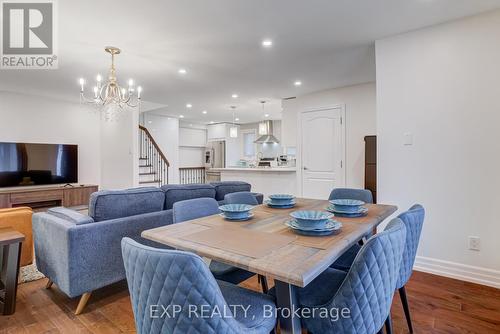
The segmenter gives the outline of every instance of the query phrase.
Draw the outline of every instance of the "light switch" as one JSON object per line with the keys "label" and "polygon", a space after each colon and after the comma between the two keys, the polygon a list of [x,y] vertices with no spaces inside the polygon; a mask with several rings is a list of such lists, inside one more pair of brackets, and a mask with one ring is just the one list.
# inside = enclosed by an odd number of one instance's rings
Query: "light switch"
{"label": "light switch", "polygon": [[404,145],[407,146],[413,145],[413,134],[408,132],[406,133],[404,133]]}

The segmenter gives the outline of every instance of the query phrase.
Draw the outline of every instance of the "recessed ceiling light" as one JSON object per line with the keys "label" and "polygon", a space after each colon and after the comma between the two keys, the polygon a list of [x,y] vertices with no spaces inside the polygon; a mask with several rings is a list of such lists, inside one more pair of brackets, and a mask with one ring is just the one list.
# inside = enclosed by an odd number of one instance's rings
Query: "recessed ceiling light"
{"label": "recessed ceiling light", "polygon": [[183,68],[180,68],[178,71],[179,74],[186,74],[187,72],[187,70]]}
{"label": "recessed ceiling light", "polygon": [[192,104],[188,103],[187,105],[186,103],[186,108],[192,108]]}
{"label": "recessed ceiling light", "polygon": [[150,124],[153,122],[150,120],[147,122]]}
{"label": "recessed ceiling light", "polygon": [[184,118],[184,115],[179,115],[179,118]]}
{"label": "recessed ceiling light", "polygon": [[273,41],[269,39],[266,39],[262,41],[262,45],[263,47],[267,47],[267,48],[272,46],[273,45]]}
{"label": "recessed ceiling light", "polygon": [[235,121],[239,121],[239,118],[235,118]]}
{"label": "recessed ceiling light", "polygon": [[192,125],[194,124],[189,124],[190,127],[194,126]]}
{"label": "recessed ceiling light", "polygon": [[299,80],[298,80],[294,82],[294,85],[297,86],[301,86],[302,84],[303,83]]}
{"label": "recessed ceiling light", "polygon": [[207,114],[207,111],[205,110],[201,112],[204,114]]}
{"label": "recessed ceiling light", "polygon": [[269,117],[269,114],[265,114],[264,117],[267,117],[265,118]]}
{"label": "recessed ceiling light", "polygon": [[239,97],[238,94],[232,94],[232,96],[231,97],[236,99],[237,98]]}
{"label": "recessed ceiling light", "polygon": [[214,121],[210,121],[210,124],[214,124]]}

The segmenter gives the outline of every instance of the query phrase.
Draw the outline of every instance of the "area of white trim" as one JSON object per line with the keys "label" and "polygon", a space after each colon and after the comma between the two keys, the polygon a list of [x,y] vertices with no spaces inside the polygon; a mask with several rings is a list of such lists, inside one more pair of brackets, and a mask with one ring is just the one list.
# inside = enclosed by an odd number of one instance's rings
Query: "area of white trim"
{"label": "area of white trim", "polygon": [[447,261],[432,258],[417,256],[414,265],[414,270],[430,273],[460,280],[498,288],[500,289],[500,271],[479,267],[473,266]]}

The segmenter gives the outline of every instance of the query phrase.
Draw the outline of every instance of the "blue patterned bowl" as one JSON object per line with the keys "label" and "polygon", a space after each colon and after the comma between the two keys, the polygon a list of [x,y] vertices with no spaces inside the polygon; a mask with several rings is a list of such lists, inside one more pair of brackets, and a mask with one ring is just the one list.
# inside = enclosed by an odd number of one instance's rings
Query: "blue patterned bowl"
{"label": "blue patterned bowl", "polygon": [[250,210],[254,208],[253,207],[252,205],[242,204],[227,204],[219,207],[219,210],[223,212],[224,216],[229,219],[242,219],[248,217],[250,213]]}
{"label": "blue patterned bowl", "polygon": [[320,228],[318,229],[324,228],[329,221],[334,215],[332,213],[321,211],[295,211],[289,214],[300,226],[304,226],[306,228]]}
{"label": "blue patterned bowl", "polygon": [[269,196],[269,200],[270,199],[272,204],[277,205],[288,204],[295,200],[295,196],[287,194],[273,194]]}
{"label": "blue patterned bowl", "polygon": [[365,203],[365,202],[359,200],[349,199],[337,199],[328,201],[332,204],[336,211],[338,211],[348,213],[354,213],[359,212],[361,207],[366,204]]}

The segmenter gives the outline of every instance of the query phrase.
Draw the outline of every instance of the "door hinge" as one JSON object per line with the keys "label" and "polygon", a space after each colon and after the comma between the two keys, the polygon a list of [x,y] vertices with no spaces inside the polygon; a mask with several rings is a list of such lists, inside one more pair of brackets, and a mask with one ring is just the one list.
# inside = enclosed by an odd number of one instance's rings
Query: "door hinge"
{"label": "door hinge", "polygon": [[340,166],[342,169],[343,167],[343,161],[341,159]]}
{"label": "door hinge", "polygon": [[342,126],[343,122],[343,117],[340,117],[340,123]]}

